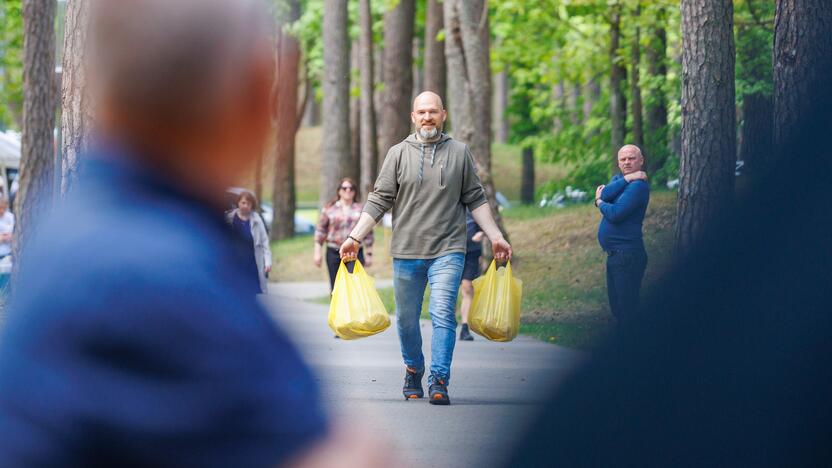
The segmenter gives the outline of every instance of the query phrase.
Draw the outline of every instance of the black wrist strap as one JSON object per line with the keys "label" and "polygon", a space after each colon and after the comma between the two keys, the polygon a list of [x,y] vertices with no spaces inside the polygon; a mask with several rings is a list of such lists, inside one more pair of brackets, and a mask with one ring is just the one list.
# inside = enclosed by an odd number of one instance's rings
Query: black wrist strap
{"label": "black wrist strap", "polygon": [[360,245],[361,243],[361,241],[360,241],[352,236],[353,235],[349,235],[348,238],[351,239]]}

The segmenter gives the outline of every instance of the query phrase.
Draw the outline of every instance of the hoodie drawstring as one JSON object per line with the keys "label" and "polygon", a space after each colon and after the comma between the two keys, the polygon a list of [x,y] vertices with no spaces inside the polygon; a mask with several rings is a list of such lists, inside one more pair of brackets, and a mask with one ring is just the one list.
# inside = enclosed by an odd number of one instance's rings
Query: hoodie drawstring
{"label": "hoodie drawstring", "polygon": [[[425,152],[426,146],[424,143],[420,143],[420,162],[418,178],[418,183],[420,187],[423,179]],[[431,158],[430,163],[431,167],[434,167],[435,159],[438,143],[431,143]]]}

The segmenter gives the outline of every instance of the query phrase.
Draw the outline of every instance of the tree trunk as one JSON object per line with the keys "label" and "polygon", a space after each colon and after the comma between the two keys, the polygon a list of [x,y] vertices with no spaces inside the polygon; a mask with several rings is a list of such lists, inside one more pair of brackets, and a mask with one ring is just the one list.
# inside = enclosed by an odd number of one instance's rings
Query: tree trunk
{"label": "tree trunk", "polygon": [[509,137],[508,106],[509,83],[507,70],[504,70],[495,75],[495,81],[493,103],[493,125],[494,141],[502,144],[507,143]]}
{"label": "tree trunk", "polygon": [[677,253],[688,254],[694,245],[708,241],[703,238],[712,223],[718,222],[732,207],[736,150],[735,93],[734,71],[735,67],[735,53],[733,35],[733,5],[731,1],[681,0],[683,66],[682,89],[682,153],[680,171],[680,184],[677,207],[678,215],[675,233]]}
{"label": "tree trunk", "polygon": [[414,30],[415,5],[414,0],[400,0],[396,6],[387,12],[384,17],[384,30],[383,71],[384,87],[382,103],[380,129],[381,142],[380,149],[383,155],[392,146],[406,138],[410,131],[411,125],[410,117],[411,107],[411,98],[413,90],[412,73],[412,43]]}
{"label": "tree trunk", "polygon": [[24,0],[23,5],[24,32],[23,37],[23,124],[19,187],[15,207],[16,225],[14,231],[14,269],[16,273],[24,258],[26,243],[37,230],[36,226],[51,204],[55,150],[53,133],[55,120],[55,22],[56,2],[52,0]]}
{"label": "tree trunk", "polygon": [[571,85],[568,104],[570,112],[570,118],[572,125],[580,125],[581,121],[581,108],[580,104],[581,88],[580,83],[576,82]]}
{"label": "tree trunk", "polygon": [[[298,20],[300,16],[300,8],[298,0],[289,0],[288,5],[289,12],[286,20],[279,23],[277,29],[275,53],[276,68],[274,90],[275,119],[273,128],[275,132],[275,162],[272,191],[273,213],[271,237],[274,241],[294,237],[294,215],[296,210],[295,151],[296,134],[301,122],[301,110],[298,101],[299,97],[300,67],[301,53],[299,41],[285,30],[286,26]],[[307,78],[305,99],[309,99],[310,86]]]}
{"label": "tree trunk", "polygon": [[86,151],[89,145],[89,135],[93,124],[90,99],[86,91],[86,80],[84,63],[88,9],[88,0],[67,0],[62,70],[61,122],[62,132],[62,162],[61,175],[62,179],[61,192],[65,195],[76,181],[80,156]]}
{"label": "tree trunk", "polygon": [[422,50],[419,36],[415,36],[412,40],[412,77],[413,75],[412,84],[411,101],[415,100],[415,97],[424,90],[424,80],[423,69],[419,66],[420,57]]}
{"label": "tree trunk", "polygon": [[306,95],[305,100],[306,102],[303,120],[303,125],[307,127],[313,127],[321,125],[320,108],[320,104],[317,100],[315,94],[315,88],[308,81],[305,91]]}
{"label": "tree trunk", "polygon": [[789,153],[790,142],[798,133],[801,115],[811,115],[815,105],[814,99],[816,90],[830,87],[830,71],[827,60],[832,54],[832,11],[828,0],[779,0],[776,7],[773,57],[774,75],[774,130],[777,159],[797,156]]}
{"label": "tree trunk", "polygon": [[351,62],[350,82],[351,80],[350,93],[350,125],[351,145],[349,169],[344,177],[349,177],[356,181],[360,180],[361,168],[361,147],[360,128],[361,124],[360,117],[360,96],[356,91],[360,90],[359,61],[359,52],[358,39],[352,41],[350,52]]}
{"label": "tree trunk", "polygon": [[378,162],[380,158],[377,145],[377,140],[374,97],[374,61],[372,27],[373,21],[370,0],[360,0],[359,66],[361,79],[360,108],[361,171],[360,186],[365,197],[373,189],[378,170]]}
{"label": "tree trunk", "polygon": [[654,86],[649,90],[650,94],[646,107],[647,130],[645,152],[647,172],[651,175],[663,167],[668,149],[668,130],[667,97],[664,90],[667,72],[666,50],[667,46],[666,30],[664,26],[666,19],[665,9],[660,9],[657,15],[655,25],[650,30],[650,43],[645,52],[648,73]]}
{"label": "tree trunk", "polygon": [[587,123],[589,120],[594,106],[600,98],[601,92],[600,86],[597,81],[597,80],[593,79],[584,86],[583,115],[583,123]]}
{"label": "tree trunk", "polygon": [[619,55],[619,50],[621,33],[620,28],[621,5],[616,3],[610,7],[610,46],[609,50],[610,80],[610,104],[611,134],[611,142],[614,168],[617,164],[617,152],[624,144],[626,136],[626,118],[627,106],[623,87],[626,79],[626,69]]}
{"label": "tree trunk", "polygon": [[490,79],[489,31],[487,9],[484,0],[444,0],[444,12],[446,36],[446,55],[448,70],[448,88],[450,99],[450,113],[454,121],[454,137],[459,140],[468,144],[477,162],[478,172],[493,214],[504,235],[507,235],[501,220],[496,199],[496,193],[491,173],[491,101],[492,97]]}
{"label": "tree trunk", "polygon": [[[640,28],[636,25],[632,40],[631,47],[631,69],[630,84],[633,143],[640,148],[644,148],[643,116],[642,111],[642,100],[640,82],[640,59],[641,55],[640,46]],[[641,9],[637,6],[634,16],[634,21],[637,24]]]}
{"label": "tree trunk", "polygon": [[432,91],[438,94],[444,99],[446,98],[446,70],[445,47],[444,41],[440,41],[436,38],[444,26],[444,16],[442,6],[439,0],[428,0],[425,29],[424,80],[424,89],[428,91]]}
{"label": "tree trunk", "polygon": [[521,192],[521,200],[523,204],[533,204],[535,199],[535,172],[534,149],[530,145],[522,148],[522,169]]}
{"label": "tree trunk", "polygon": [[350,172],[349,166],[351,159],[350,155],[349,112],[349,45],[347,31],[348,16],[346,0],[325,0],[323,37],[324,41],[323,112],[323,133],[322,182],[320,194],[320,201],[322,205],[331,197],[340,179]]}
{"label": "tree trunk", "polygon": [[556,105],[557,110],[553,119],[553,129],[554,133],[560,132],[564,126],[561,116],[565,107],[565,85],[563,80],[561,80],[552,88],[552,100]]}
{"label": "tree trunk", "polygon": [[739,159],[744,161],[744,173],[754,173],[769,165],[773,158],[774,148],[773,128],[774,120],[774,105],[772,96],[766,96],[762,92],[743,96],[742,111],[743,115],[740,142]]}

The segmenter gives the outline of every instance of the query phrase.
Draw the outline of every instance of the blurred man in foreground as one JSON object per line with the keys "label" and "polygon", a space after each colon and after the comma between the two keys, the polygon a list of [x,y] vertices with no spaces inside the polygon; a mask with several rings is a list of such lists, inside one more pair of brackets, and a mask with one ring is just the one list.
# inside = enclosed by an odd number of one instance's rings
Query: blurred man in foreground
{"label": "blurred man in foreground", "polygon": [[95,107],[95,151],[86,156],[76,187],[33,240],[19,274],[0,351],[0,466],[281,466],[328,466],[336,460],[342,465],[380,466],[379,451],[359,436],[335,434],[321,406],[315,380],[286,336],[256,301],[244,247],[222,221],[223,192],[261,151],[269,129],[269,97],[273,74],[267,25],[256,1],[190,0],[95,1],[91,6],[88,76]]}

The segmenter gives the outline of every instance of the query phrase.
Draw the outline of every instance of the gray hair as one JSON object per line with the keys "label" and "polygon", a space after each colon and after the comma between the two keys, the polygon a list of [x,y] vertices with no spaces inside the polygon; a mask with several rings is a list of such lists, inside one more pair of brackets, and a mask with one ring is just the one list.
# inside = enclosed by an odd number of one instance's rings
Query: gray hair
{"label": "gray hair", "polygon": [[156,121],[160,124],[187,124],[212,113],[218,105],[245,85],[246,74],[269,39],[268,14],[258,0],[93,0],[90,11],[90,27],[88,31],[87,62],[94,98],[103,98],[127,114]]}

